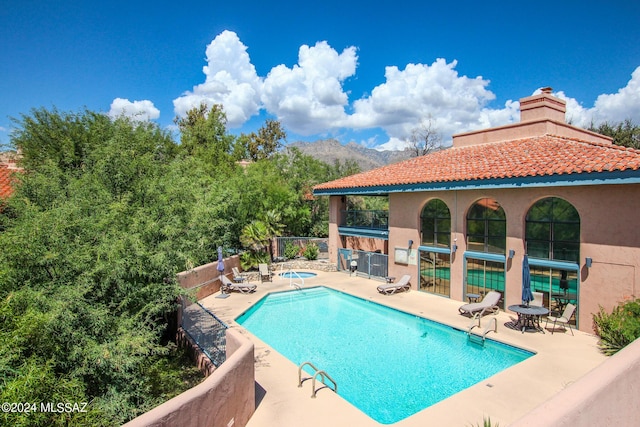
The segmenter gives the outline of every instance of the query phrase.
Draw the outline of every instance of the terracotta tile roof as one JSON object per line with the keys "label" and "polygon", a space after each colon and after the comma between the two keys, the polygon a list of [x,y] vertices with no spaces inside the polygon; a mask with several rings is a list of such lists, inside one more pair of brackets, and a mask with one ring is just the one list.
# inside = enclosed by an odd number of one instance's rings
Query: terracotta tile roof
{"label": "terracotta tile roof", "polygon": [[16,169],[9,169],[6,165],[0,164],[0,199],[4,199],[9,197],[13,193],[12,184],[12,174],[15,173]]}
{"label": "terracotta tile roof", "polygon": [[640,170],[640,150],[633,149],[607,144],[601,144],[563,137],[546,135],[509,141],[451,148],[325,183],[315,186],[314,191],[370,187],[455,182],[496,179],[503,179],[621,171]]}

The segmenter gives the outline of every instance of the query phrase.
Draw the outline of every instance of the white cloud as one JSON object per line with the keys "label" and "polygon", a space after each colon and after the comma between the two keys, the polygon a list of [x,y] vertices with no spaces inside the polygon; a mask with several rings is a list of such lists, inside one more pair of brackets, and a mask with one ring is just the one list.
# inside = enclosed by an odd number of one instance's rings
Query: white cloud
{"label": "white cloud", "polygon": [[339,54],[324,41],[312,47],[304,45],[299,49],[298,64],[290,68],[280,65],[272,69],[264,81],[262,100],[267,111],[277,117],[285,127],[299,134],[308,135],[342,128],[347,116],[344,109],[348,104],[348,96],[341,87],[344,80],[355,74],[357,60],[356,49],[352,47],[346,48]]}
{"label": "white cloud", "polygon": [[127,99],[119,98],[115,98],[111,104],[108,116],[114,119],[121,116],[125,116],[138,121],[147,121],[159,118],[160,112],[151,101],[147,100],[137,101],[132,102]]}
{"label": "white cloud", "polygon": [[219,35],[208,45],[206,50],[207,66],[203,67],[205,82],[194,87],[192,92],[187,92],[173,101],[175,113],[179,116],[185,116],[187,111],[204,103],[209,106],[216,104],[222,104],[227,117],[229,127],[234,128],[241,126],[254,115],[258,114],[260,109],[260,94],[262,83],[258,76],[247,52],[247,48],[233,31],[224,31]]}
{"label": "white cloud", "polygon": [[383,151],[386,150],[394,151],[397,150],[403,150],[408,147],[407,141],[403,139],[399,139],[392,136],[388,141],[382,144],[378,145],[372,148]]}
{"label": "white cloud", "polygon": [[620,89],[614,94],[602,94],[598,96],[592,108],[585,108],[575,99],[567,96],[563,91],[554,94],[567,102],[567,120],[574,125],[584,127],[589,127],[592,123],[598,125],[604,122],[617,123],[629,119],[636,123],[640,122],[640,67],[637,67],[633,72],[626,86]]}
{"label": "white cloud", "polygon": [[[519,101],[507,100],[502,108],[491,108],[487,105],[497,97],[488,89],[490,81],[480,76],[473,78],[458,74],[456,60],[448,62],[440,57],[431,64],[407,64],[403,70],[396,66],[388,66],[385,70],[385,82],[372,89],[369,95],[352,101],[343,86],[346,80],[356,75],[358,58],[356,47],[349,47],[339,53],[325,41],[318,42],[313,46],[304,45],[299,48],[298,63],[290,67],[283,64],[273,67],[266,77],[260,77],[251,63],[246,47],[233,32],[223,31],[206,48],[207,65],[203,67],[205,81],[173,101],[176,114],[180,116],[203,102],[209,105],[222,104],[231,128],[240,127],[254,115],[264,111],[276,117],[286,130],[302,135],[340,135],[351,131],[382,130],[388,139],[375,137],[361,143],[389,149],[401,149],[413,129],[426,119],[431,119],[434,129],[440,133],[445,145],[450,144],[452,134],[502,125],[519,121]],[[587,127],[593,122],[598,123],[606,120],[616,122],[629,118],[636,122],[640,122],[640,67],[637,67],[627,85],[615,94],[600,95],[592,108],[586,108],[560,91],[555,95],[567,101],[567,120],[574,125]]]}
{"label": "white cloud", "polygon": [[509,113],[496,113],[483,107],[496,96],[485,88],[490,82],[481,77],[471,78],[460,76],[455,69],[457,61],[448,62],[440,57],[432,65],[418,64],[408,64],[403,71],[394,66],[386,67],[386,82],[373,89],[370,96],[354,102],[354,114],[350,117],[349,124],[355,128],[382,127],[391,138],[386,145],[390,147],[398,147],[423,120],[431,118],[435,129],[442,134],[445,141],[450,139],[451,134],[481,127],[483,122],[508,119]]}

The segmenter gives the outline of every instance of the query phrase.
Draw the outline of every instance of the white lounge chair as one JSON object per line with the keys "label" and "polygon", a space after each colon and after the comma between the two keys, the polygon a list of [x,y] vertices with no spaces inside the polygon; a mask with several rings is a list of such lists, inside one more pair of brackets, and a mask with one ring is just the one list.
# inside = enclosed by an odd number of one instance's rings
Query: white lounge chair
{"label": "white lounge chair", "polygon": [[266,280],[271,281],[272,279],[272,274],[267,264],[261,263],[263,264],[259,264],[259,268],[260,280],[261,282]]}
{"label": "white lounge chair", "polygon": [[463,304],[459,309],[460,314],[468,314],[474,317],[478,316],[481,317],[486,313],[492,313],[497,314],[499,310],[498,303],[501,297],[501,293],[496,291],[489,291],[484,297],[482,301],[475,303]]}
{"label": "white lounge chair", "polygon": [[398,282],[394,283],[388,283],[377,287],[378,291],[386,295],[394,294],[398,291],[402,290],[409,291],[411,286],[409,282],[411,277],[410,275],[404,275]]}
{"label": "white lounge chair", "polygon": [[255,291],[257,287],[255,284],[243,283],[235,283],[228,279],[225,275],[220,275],[220,279],[222,283],[222,287],[221,288],[223,292],[232,291],[236,291],[240,292],[244,294],[250,293]]}
{"label": "white lounge chair", "polygon": [[241,283],[248,279],[240,273],[238,268],[236,267],[232,267],[233,277],[233,281],[237,283]]}
{"label": "white lounge chair", "polygon": [[551,331],[552,335],[558,322],[562,324],[565,331],[568,325],[572,335],[574,335],[570,324],[570,320],[576,308],[577,307],[570,303],[566,305],[566,306],[561,316],[548,316],[546,321],[545,328],[547,327],[549,320],[553,321],[553,328]]}

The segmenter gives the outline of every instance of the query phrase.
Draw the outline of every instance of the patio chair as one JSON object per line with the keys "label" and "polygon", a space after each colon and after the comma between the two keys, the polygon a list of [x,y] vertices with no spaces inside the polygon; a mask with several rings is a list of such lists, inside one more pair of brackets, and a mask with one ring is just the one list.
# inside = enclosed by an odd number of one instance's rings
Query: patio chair
{"label": "patio chair", "polygon": [[232,291],[237,291],[244,294],[247,294],[255,291],[257,287],[255,284],[243,283],[235,283],[228,279],[225,275],[221,275],[220,278],[222,284],[221,289],[223,292]]}
{"label": "patio chair", "polygon": [[263,264],[259,264],[259,269],[260,281],[262,282],[266,280],[271,281],[272,281],[272,274],[267,264],[261,263]]}
{"label": "patio chair", "polygon": [[240,273],[238,268],[236,267],[232,267],[233,279],[233,281],[237,283],[241,283],[245,281],[246,279],[246,277]]}
{"label": "patio chair", "polygon": [[482,301],[475,303],[471,303],[462,305],[459,309],[460,314],[468,314],[474,317],[482,317],[486,313],[492,313],[497,314],[499,310],[498,302],[500,301],[501,297],[501,293],[496,291],[489,291],[484,297]]}
{"label": "patio chair", "polygon": [[553,328],[551,331],[552,335],[555,329],[555,328],[558,323],[563,325],[563,329],[566,330],[566,326],[568,326],[570,330],[572,335],[574,335],[570,324],[570,320],[576,308],[573,304],[568,303],[565,308],[561,316],[548,316],[546,320],[545,328],[547,327],[549,320],[553,321]]}
{"label": "patio chair", "polygon": [[543,306],[544,302],[543,303],[544,294],[541,292],[532,292],[533,298],[533,299],[530,304],[536,306]]}
{"label": "patio chair", "polygon": [[388,283],[377,287],[377,290],[381,293],[388,295],[394,294],[400,290],[409,291],[411,286],[409,282],[411,277],[410,275],[404,275],[398,282],[394,283]]}

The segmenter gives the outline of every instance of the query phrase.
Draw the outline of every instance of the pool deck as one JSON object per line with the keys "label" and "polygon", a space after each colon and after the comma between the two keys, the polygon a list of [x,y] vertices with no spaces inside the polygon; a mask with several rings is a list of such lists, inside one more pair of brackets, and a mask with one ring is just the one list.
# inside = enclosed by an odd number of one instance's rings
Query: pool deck
{"label": "pool deck", "polygon": [[[457,394],[392,425],[397,427],[452,426],[483,426],[483,418],[490,418],[493,425],[507,426],[594,368],[606,359],[597,349],[597,339],[594,335],[574,330],[574,336],[559,329],[556,333],[524,332],[516,331],[504,325],[516,319],[515,314],[502,311],[496,316],[487,314],[482,321],[482,330],[497,317],[498,333],[488,332],[490,338],[535,352],[534,356]],[[233,293],[226,299],[217,298],[218,293],[201,300],[201,304],[213,312],[231,327],[237,329],[255,344],[256,410],[247,427],[313,427],[317,426],[346,427],[373,426],[381,425],[328,389],[319,390],[316,398],[311,398],[311,381],[305,381],[302,388],[297,387],[298,367],[236,323],[234,319],[269,292],[290,290],[290,280],[275,276],[272,282],[258,283],[257,292],[250,294]],[[414,290],[389,296],[378,293],[376,287],[382,282],[354,276],[341,272],[327,272],[308,270],[317,273],[316,277],[304,279],[304,287],[325,286],[462,329],[467,330],[472,320],[457,313],[461,302]],[[352,356],[367,358],[366,354]],[[367,388],[376,384],[366,384]]]}

